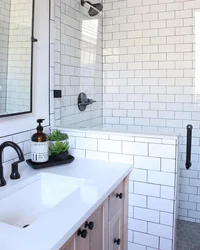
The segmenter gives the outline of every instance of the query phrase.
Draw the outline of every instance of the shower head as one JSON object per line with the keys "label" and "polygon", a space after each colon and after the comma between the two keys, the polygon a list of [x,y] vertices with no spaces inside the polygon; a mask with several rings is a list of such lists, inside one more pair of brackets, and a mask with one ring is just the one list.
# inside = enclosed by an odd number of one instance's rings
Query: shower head
{"label": "shower head", "polygon": [[95,16],[100,13],[103,9],[103,5],[100,3],[93,4],[88,1],[81,0],[81,5],[84,6],[85,4],[86,3],[90,5],[90,8],[88,12],[91,17]]}

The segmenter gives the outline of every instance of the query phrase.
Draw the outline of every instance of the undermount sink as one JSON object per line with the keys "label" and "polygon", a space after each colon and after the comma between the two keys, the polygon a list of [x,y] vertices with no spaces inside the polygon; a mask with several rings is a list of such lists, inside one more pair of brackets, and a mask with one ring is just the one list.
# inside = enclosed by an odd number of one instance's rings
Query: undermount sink
{"label": "undermount sink", "polygon": [[28,179],[24,185],[16,185],[16,188],[10,193],[1,199],[0,200],[0,222],[1,222],[22,228],[25,226],[29,225],[46,213],[50,208],[54,207],[60,203],[64,199],[75,191],[86,182],[82,179],[52,174],[42,173]]}

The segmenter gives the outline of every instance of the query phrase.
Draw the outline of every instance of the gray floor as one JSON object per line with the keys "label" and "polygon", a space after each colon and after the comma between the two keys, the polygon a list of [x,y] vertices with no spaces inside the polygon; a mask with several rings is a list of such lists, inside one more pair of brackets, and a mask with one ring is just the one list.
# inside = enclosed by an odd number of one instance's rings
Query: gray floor
{"label": "gray floor", "polygon": [[176,246],[176,250],[200,250],[200,223],[189,222],[181,220],[178,220],[177,223],[177,231]]}

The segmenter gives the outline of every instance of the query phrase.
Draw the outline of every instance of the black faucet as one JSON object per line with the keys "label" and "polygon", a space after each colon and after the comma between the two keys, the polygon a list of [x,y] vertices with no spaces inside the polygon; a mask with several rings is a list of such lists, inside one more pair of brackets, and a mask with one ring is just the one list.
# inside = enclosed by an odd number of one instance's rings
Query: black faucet
{"label": "black faucet", "polygon": [[12,147],[17,152],[19,159],[20,160],[12,164],[12,171],[10,177],[12,179],[19,179],[20,177],[19,173],[18,172],[18,163],[25,161],[23,153],[20,147],[15,143],[11,141],[5,141],[7,142],[3,142],[0,146],[0,187],[5,186],[6,184],[6,182],[4,178],[3,171],[3,167],[2,160],[3,152],[4,148],[8,147]]}

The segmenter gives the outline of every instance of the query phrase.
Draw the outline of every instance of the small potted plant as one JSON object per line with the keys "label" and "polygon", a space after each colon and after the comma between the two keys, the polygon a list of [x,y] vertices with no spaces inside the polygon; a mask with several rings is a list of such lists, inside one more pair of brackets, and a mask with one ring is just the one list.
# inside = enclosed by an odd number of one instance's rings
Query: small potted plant
{"label": "small potted plant", "polygon": [[51,154],[51,157],[56,160],[65,160],[67,159],[69,154],[68,151],[69,147],[68,136],[66,133],[62,133],[61,131],[57,130],[53,130],[49,136],[48,135],[49,143],[49,150]]}

